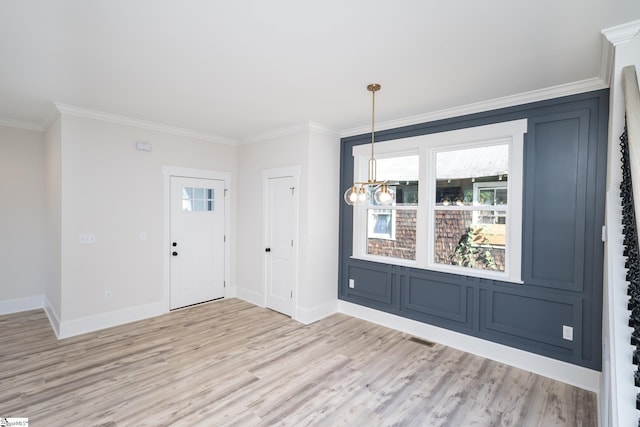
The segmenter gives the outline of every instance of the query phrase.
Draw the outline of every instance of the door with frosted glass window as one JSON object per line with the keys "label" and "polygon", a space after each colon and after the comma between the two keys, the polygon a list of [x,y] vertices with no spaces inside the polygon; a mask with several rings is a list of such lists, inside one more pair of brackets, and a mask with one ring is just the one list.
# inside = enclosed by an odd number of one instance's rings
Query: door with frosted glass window
{"label": "door with frosted glass window", "polygon": [[171,215],[170,262],[170,308],[174,309],[215,299],[224,297],[224,202],[224,181],[207,179],[179,177],[171,176]]}

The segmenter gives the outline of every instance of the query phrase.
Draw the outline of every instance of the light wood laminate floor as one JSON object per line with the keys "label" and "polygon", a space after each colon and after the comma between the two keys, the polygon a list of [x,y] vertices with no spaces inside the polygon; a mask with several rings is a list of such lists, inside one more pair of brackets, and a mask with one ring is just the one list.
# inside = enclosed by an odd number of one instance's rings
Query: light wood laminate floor
{"label": "light wood laminate floor", "polygon": [[29,417],[30,426],[260,426],[265,425],[318,426],[596,426],[596,394],[438,344],[429,346],[411,339],[408,335],[338,313],[307,327],[282,315],[235,299],[227,299],[184,309],[155,318],[63,340],[56,340],[43,310],[0,316],[0,417]]}

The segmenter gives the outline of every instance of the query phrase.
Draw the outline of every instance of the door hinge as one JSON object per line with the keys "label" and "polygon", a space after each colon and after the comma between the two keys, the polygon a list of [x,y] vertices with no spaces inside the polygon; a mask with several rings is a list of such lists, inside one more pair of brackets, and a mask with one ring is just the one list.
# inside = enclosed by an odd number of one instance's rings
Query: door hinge
{"label": "door hinge", "polygon": [[228,196],[227,195],[228,189],[224,189],[224,197]]}
{"label": "door hinge", "polygon": [[226,242],[226,235],[223,236],[223,241]]}
{"label": "door hinge", "polygon": [[294,194],[295,187],[290,187],[292,197]]}
{"label": "door hinge", "polygon": [[606,225],[603,225],[602,227],[601,238],[602,242],[606,242]]}
{"label": "door hinge", "polygon": [[292,290],[290,296],[291,294],[291,298],[293,298],[293,293]]}
{"label": "door hinge", "polygon": [[294,245],[294,241],[292,239],[291,241],[291,247],[295,246]]}
{"label": "door hinge", "polygon": [[223,287],[226,288],[226,281],[223,281]]}

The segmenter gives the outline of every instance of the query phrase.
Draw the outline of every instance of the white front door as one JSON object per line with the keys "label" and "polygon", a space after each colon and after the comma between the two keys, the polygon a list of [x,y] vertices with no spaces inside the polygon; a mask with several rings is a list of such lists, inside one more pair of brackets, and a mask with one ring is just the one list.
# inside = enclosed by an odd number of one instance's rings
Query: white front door
{"label": "white front door", "polygon": [[224,190],[224,181],[218,180],[171,176],[170,181],[171,214],[170,219],[170,277],[170,308],[173,309],[224,297],[224,222],[225,203]]}
{"label": "white front door", "polygon": [[291,316],[293,312],[293,291],[295,280],[295,235],[297,219],[294,179],[291,175],[283,177],[266,177],[266,246],[265,250],[266,262],[266,306],[284,314]]}

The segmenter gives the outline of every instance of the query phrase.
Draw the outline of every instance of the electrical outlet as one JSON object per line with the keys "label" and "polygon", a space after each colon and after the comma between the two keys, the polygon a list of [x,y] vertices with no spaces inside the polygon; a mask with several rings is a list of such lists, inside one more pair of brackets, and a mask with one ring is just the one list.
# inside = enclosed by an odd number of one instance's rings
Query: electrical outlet
{"label": "electrical outlet", "polygon": [[80,234],[79,237],[79,244],[95,244],[96,240],[96,235],[93,233],[89,233],[85,234]]}
{"label": "electrical outlet", "polygon": [[563,325],[563,339],[570,341],[573,341],[573,327],[569,326]]}
{"label": "electrical outlet", "polygon": [[351,289],[355,288],[355,283],[354,279],[349,279],[349,288],[353,288]]}
{"label": "electrical outlet", "polygon": [[110,290],[106,290],[104,296],[105,300],[108,301],[112,300],[112,291]]}

